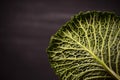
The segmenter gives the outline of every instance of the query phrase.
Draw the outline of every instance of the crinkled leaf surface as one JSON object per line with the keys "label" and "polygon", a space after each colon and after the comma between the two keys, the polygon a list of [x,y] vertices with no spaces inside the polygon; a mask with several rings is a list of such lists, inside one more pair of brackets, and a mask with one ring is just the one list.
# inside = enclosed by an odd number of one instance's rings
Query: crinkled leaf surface
{"label": "crinkled leaf surface", "polygon": [[58,30],[51,38],[47,51],[51,65],[57,75],[59,76],[60,80],[120,80],[120,17],[119,17],[112,13],[108,12],[99,12],[93,11],[91,12],[83,12],[76,15],[69,21]]}

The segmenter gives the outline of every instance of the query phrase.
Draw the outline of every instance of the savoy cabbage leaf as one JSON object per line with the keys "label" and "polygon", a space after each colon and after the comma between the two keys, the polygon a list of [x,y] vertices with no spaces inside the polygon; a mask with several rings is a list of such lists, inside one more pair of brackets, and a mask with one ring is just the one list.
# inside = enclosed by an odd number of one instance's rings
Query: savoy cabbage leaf
{"label": "savoy cabbage leaf", "polygon": [[88,12],[82,12],[78,14],[71,18],[71,20],[69,21],[64,25],[51,37],[50,41],[49,46],[47,49],[47,51],[49,58],[50,63],[56,74],[57,75],[59,76],[60,80],[120,80],[120,17],[113,13],[109,12],[90,11]]}

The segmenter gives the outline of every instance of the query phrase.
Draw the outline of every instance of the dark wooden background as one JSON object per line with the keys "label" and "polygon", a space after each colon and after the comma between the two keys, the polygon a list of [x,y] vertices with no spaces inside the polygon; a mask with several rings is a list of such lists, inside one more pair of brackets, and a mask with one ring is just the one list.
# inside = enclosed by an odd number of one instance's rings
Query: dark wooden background
{"label": "dark wooden background", "polygon": [[58,80],[50,66],[47,55],[46,50],[51,35],[55,33],[61,25],[63,25],[66,21],[70,19],[70,16],[72,16],[77,13],[81,11],[95,10],[102,11],[113,11],[118,15],[120,15],[120,5],[119,0],[5,0],[1,2],[0,3],[0,31],[0,71],[1,75],[0,76],[0,80]]}

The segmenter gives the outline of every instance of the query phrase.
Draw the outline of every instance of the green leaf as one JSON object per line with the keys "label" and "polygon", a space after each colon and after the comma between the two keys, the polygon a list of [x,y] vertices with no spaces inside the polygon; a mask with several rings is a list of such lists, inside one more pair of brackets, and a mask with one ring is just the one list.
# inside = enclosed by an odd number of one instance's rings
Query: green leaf
{"label": "green leaf", "polygon": [[47,49],[47,51],[51,65],[57,75],[59,76],[60,80],[120,80],[120,17],[114,14],[115,13],[107,12],[91,11],[89,12],[82,12],[76,15],[69,21],[64,25],[52,36],[50,41],[49,46]]}

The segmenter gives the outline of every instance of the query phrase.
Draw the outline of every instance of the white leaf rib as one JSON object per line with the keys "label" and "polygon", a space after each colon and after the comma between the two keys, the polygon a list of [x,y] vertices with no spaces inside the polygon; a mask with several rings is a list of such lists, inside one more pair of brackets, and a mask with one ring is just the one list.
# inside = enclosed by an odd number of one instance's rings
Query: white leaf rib
{"label": "white leaf rib", "polygon": [[74,43],[69,41],[65,41],[61,39],[55,38],[52,39],[58,40],[65,43],[72,44],[76,44]]}
{"label": "white leaf rib", "polygon": [[57,61],[66,60],[70,60],[74,61],[81,60],[90,59],[94,59],[91,57],[84,57],[82,58],[63,58],[57,59]]}
{"label": "white leaf rib", "polygon": [[85,36],[87,40],[89,47],[90,51],[91,49],[91,45],[90,41],[88,37],[88,34],[82,24],[80,20],[79,22],[79,25],[85,33]]}
{"label": "white leaf rib", "polygon": [[84,48],[78,48],[68,47],[70,48],[66,47],[57,47],[60,48],[64,50],[74,50],[79,51],[80,50],[84,50]]}
{"label": "white leaf rib", "polygon": [[94,41],[95,45],[94,48],[94,52],[96,49],[97,40],[96,42],[96,36],[95,23],[95,14],[94,14],[92,26],[94,37]]}
{"label": "white leaf rib", "polygon": [[85,78],[85,80],[89,80],[96,79],[106,79],[107,78],[108,79],[113,77],[109,76],[91,76],[93,77],[89,77]]}
{"label": "white leaf rib", "polygon": [[79,39],[79,43],[80,41],[80,35],[73,30],[75,29],[71,29],[72,26],[69,24],[68,24],[70,28],[72,32],[76,34]]}
{"label": "white leaf rib", "polygon": [[113,46],[113,45],[115,42],[120,31],[120,27],[116,34],[114,39],[110,46],[110,47]]}
{"label": "white leaf rib", "polygon": [[116,72],[119,76],[120,75],[119,70],[119,62],[120,58],[119,60],[120,56],[120,49],[119,51],[120,44],[120,40],[119,43],[117,45],[117,49],[116,62]]}
{"label": "white leaf rib", "polygon": [[89,69],[91,70],[87,70],[83,72],[81,72],[81,73],[77,75],[77,77],[81,77],[86,74],[90,72],[101,71],[105,72],[105,70],[103,69]]}
{"label": "white leaf rib", "polygon": [[[110,69],[112,69],[111,62],[111,55],[109,43],[109,39],[108,41],[108,60]],[[111,16],[110,15],[107,23],[107,28],[108,26],[107,31],[108,32],[109,29]],[[106,33],[105,37],[107,37],[107,33]],[[109,35],[110,35],[110,34],[109,33]]]}

